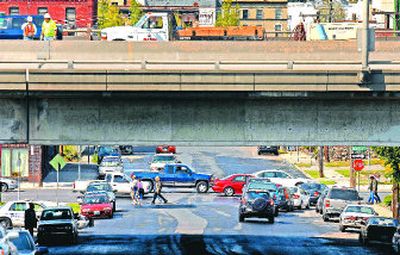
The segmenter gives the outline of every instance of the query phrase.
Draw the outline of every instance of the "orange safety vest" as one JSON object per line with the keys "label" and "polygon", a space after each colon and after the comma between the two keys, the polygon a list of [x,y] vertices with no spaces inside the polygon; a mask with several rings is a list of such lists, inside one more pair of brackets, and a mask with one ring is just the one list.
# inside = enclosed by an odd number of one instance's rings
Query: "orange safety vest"
{"label": "orange safety vest", "polygon": [[24,31],[24,35],[27,37],[33,37],[35,34],[35,28],[33,24],[29,23],[25,26]]}

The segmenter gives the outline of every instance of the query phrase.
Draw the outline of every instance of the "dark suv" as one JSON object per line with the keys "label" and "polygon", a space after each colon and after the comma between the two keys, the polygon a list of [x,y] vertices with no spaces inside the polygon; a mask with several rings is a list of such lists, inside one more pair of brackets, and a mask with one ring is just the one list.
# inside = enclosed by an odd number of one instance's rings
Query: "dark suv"
{"label": "dark suv", "polygon": [[239,222],[244,222],[245,218],[257,217],[258,218],[267,218],[270,223],[274,223],[275,213],[275,206],[273,198],[269,192],[270,182],[266,180],[263,182],[258,181],[256,182],[250,182],[245,186],[241,200],[239,208]]}
{"label": "dark suv", "polygon": [[270,153],[275,155],[279,155],[278,148],[278,146],[268,146],[260,145],[262,146],[258,146],[257,153],[258,151],[258,155],[267,154],[265,153]]}

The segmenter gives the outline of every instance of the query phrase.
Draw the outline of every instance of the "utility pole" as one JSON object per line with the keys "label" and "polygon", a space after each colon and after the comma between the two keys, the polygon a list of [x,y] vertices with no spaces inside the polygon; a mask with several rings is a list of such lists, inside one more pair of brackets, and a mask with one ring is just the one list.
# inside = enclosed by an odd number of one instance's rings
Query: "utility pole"
{"label": "utility pole", "polygon": [[332,23],[333,9],[333,0],[329,0],[329,15],[328,19],[329,23]]}
{"label": "utility pole", "polygon": [[318,156],[318,160],[319,174],[320,178],[324,178],[324,164],[323,166],[324,160],[324,146],[319,146]]}
{"label": "utility pole", "polygon": [[361,44],[362,66],[362,70],[363,72],[368,71],[369,73],[369,67],[368,63],[369,59],[369,48],[368,50],[369,42],[368,44],[369,38],[369,0],[363,0],[362,5],[363,3],[363,14],[362,29],[361,34],[362,40]]}
{"label": "utility pole", "polygon": [[353,147],[349,146],[350,164],[350,187],[355,188],[356,186],[356,180],[355,171],[353,167],[352,149],[352,148]]}

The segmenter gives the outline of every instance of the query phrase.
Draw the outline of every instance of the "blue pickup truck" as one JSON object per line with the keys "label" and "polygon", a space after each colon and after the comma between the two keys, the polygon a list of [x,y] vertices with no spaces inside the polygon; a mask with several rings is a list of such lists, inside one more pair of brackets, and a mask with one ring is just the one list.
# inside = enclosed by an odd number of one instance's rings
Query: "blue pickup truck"
{"label": "blue pickup truck", "polygon": [[[24,23],[25,23],[28,16],[26,15],[13,15],[9,16],[0,16],[0,39],[23,39],[23,32],[21,28]],[[43,16],[39,15],[33,15],[33,22],[36,26],[37,27],[37,31],[34,37],[34,39],[40,39],[41,29],[42,24],[44,19],[43,20]]]}
{"label": "blue pickup truck", "polygon": [[196,188],[198,193],[205,193],[208,191],[213,178],[212,174],[205,174],[197,173],[185,164],[167,164],[163,170],[159,171],[133,171],[133,173],[136,177],[141,179],[145,182],[152,182],[152,190],[154,186],[154,180],[156,176],[159,176],[162,183],[164,187],[175,187]]}

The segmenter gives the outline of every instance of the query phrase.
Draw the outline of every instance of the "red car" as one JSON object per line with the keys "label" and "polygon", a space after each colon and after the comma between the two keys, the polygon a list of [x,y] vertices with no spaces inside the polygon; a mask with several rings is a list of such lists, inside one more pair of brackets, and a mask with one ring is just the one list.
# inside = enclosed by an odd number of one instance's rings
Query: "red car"
{"label": "red car", "polygon": [[89,194],[84,196],[81,207],[81,214],[86,217],[89,218],[112,218],[113,216],[113,205],[106,194]]}
{"label": "red car", "polygon": [[171,153],[175,154],[176,152],[176,146],[170,145],[160,145],[156,147],[156,153]]}
{"label": "red car", "polygon": [[227,196],[239,195],[243,193],[242,192],[243,187],[246,183],[247,178],[254,177],[253,175],[247,174],[234,174],[221,179],[215,179],[212,188],[214,192],[219,193],[223,193]]}

